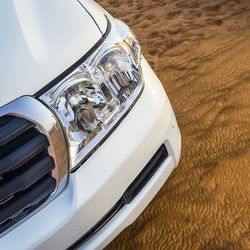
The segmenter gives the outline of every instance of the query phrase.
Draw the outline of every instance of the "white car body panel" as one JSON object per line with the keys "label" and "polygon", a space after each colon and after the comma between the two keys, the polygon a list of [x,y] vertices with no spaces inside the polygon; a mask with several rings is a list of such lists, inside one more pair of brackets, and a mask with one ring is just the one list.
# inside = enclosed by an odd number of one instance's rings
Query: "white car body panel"
{"label": "white car body panel", "polygon": [[95,21],[103,34],[104,34],[107,28],[106,16],[108,16],[110,18],[112,18],[109,13],[105,10],[99,5],[96,2],[92,0],[78,0],[82,5],[88,12],[92,16],[93,16]]}
{"label": "white car body panel", "polygon": [[[131,203],[123,207],[111,220],[86,242],[82,245],[80,249],[102,249],[125,228],[134,221],[150,202],[179,162],[181,150],[181,136],[172,107],[165,93],[161,83],[144,58],[142,58],[142,67],[145,84],[142,94],[130,111],[110,136],[86,162],[74,172],[69,174],[68,184],[63,191],[51,202],[15,228],[4,235],[0,240],[0,249],[8,250],[17,249],[66,249],[77,241],[107,214],[121,197],[127,188],[146,165],[161,145],[165,144],[169,155],[157,171]],[[65,0],[34,0],[12,1],[5,0],[0,2],[0,31],[6,35],[1,37],[0,52],[2,56],[0,73],[1,79],[0,107],[23,95],[32,95],[45,86],[74,64],[90,50],[99,40],[107,29],[107,23],[105,15],[112,17],[92,0],[69,1]]]}
{"label": "white car body panel", "polygon": [[[6,0],[0,2],[0,24],[1,40],[0,53],[1,57],[0,66],[1,85],[0,98],[0,107],[23,95],[32,95],[38,91],[72,65],[91,49],[94,45],[102,36],[102,34],[90,15],[84,9],[78,1],[56,0],[51,1],[49,0],[31,0],[13,1]],[[106,21],[103,15],[102,27],[105,28]]]}
{"label": "white car body panel", "polygon": [[[118,218],[114,217],[110,222],[91,239],[81,246],[85,249],[101,249],[106,245],[128,225],[135,220],[156,194],[179,161],[181,144],[180,133],[171,105],[160,82],[144,59],[142,64],[145,81],[145,87],[141,96],[134,107],[111,135],[87,162],[74,173],[70,175],[69,182],[65,190],[48,205],[16,228],[7,234],[0,240],[1,248],[6,250],[17,249],[65,249],[76,241],[102,218],[115,204],[129,185],[145,166],[163,142],[167,147],[169,156],[156,173],[133,202],[120,211]],[[36,225],[32,237],[28,237]]]}

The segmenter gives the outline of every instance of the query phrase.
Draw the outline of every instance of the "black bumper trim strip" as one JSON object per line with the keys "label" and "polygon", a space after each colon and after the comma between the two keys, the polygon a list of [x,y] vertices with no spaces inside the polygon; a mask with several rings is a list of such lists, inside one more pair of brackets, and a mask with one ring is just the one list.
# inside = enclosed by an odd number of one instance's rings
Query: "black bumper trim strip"
{"label": "black bumper trim strip", "polygon": [[123,207],[133,201],[134,198],[141,192],[144,187],[157,171],[165,160],[167,159],[168,155],[167,149],[163,143],[158,150],[139,174],[126,190],[123,195],[109,212],[93,227],[78,240],[72,245],[67,249],[70,250],[76,249],[82,245],[107,224]]}

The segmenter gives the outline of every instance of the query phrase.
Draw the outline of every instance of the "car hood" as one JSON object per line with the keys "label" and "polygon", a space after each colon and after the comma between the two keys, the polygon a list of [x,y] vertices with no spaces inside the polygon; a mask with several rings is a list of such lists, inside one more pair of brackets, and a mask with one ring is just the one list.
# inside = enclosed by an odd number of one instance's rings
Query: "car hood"
{"label": "car hood", "polygon": [[1,57],[0,62],[0,88],[0,107],[23,95],[32,95],[45,86],[81,58],[102,36],[103,23],[98,27],[90,12],[83,4],[77,1],[45,0],[40,1],[36,0],[26,0],[22,1],[10,0],[0,1],[0,30],[1,34],[0,43],[0,53]]}

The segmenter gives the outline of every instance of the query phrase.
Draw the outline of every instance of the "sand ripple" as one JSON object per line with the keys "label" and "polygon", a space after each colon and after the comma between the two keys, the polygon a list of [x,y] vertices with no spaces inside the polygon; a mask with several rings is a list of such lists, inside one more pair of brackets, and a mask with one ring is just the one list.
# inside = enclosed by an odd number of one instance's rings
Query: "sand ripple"
{"label": "sand ripple", "polygon": [[136,222],[127,229],[115,240],[111,243],[107,249],[250,249],[250,90],[250,1],[210,0],[199,1],[171,0],[126,0],[122,1],[110,0],[97,1],[114,15],[128,23],[133,29],[141,42],[144,54],[162,81],[174,107],[183,137],[183,150],[180,164],[154,200]]}

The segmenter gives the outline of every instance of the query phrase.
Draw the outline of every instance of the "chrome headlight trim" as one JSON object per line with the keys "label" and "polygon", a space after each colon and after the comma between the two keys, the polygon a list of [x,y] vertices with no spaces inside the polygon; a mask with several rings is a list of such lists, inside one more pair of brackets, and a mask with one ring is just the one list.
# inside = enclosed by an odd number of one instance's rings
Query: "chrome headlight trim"
{"label": "chrome headlight trim", "polygon": [[[135,37],[128,27],[120,21],[113,19],[111,25],[110,33],[105,38],[102,44],[85,60],[79,64],[59,82],[38,98],[59,118],[63,128],[67,142],[68,148],[69,162],[70,170],[74,171],[85,162],[105,140],[120,123],[131,109],[142,92],[144,85],[140,63],[141,57],[140,48]],[[136,80],[134,80],[136,85],[133,90],[128,87],[130,95],[126,100],[125,104],[119,102],[119,109],[110,120],[107,127],[103,121],[104,126],[93,132],[94,136],[85,137],[89,135],[84,126],[84,135],[80,134],[79,126],[72,127],[72,121],[79,125],[79,120],[75,121],[77,110],[73,109],[71,104],[81,99],[79,85],[87,82],[90,83],[93,89],[91,91],[96,93],[92,101],[96,107],[100,103],[104,96],[101,87],[102,83],[98,82],[98,72],[102,71],[103,75],[101,76],[105,83],[106,70],[99,70],[103,59],[109,58],[104,62],[107,62],[110,58],[114,58],[114,63],[109,64],[112,66],[121,59],[123,69],[127,74],[128,60],[131,60],[132,73]],[[83,144],[85,145],[77,148],[74,144],[78,145]],[[96,118],[96,111],[92,104],[91,109],[95,111]],[[111,105],[106,108],[109,112]],[[97,125],[92,123],[95,130]],[[101,123],[98,116],[97,122]],[[106,106],[109,104],[106,98]],[[131,78],[128,77],[129,85]],[[73,131],[74,133],[69,134],[69,131]],[[114,57],[118,54],[121,57]],[[98,90],[92,86],[97,86]],[[79,88],[74,89],[75,85]],[[120,69],[118,65],[116,69]],[[78,138],[86,138],[81,140]],[[82,88],[87,88],[86,85]],[[76,94],[71,95],[72,92]],[[126,55],[128,59],[123,55]]]}

